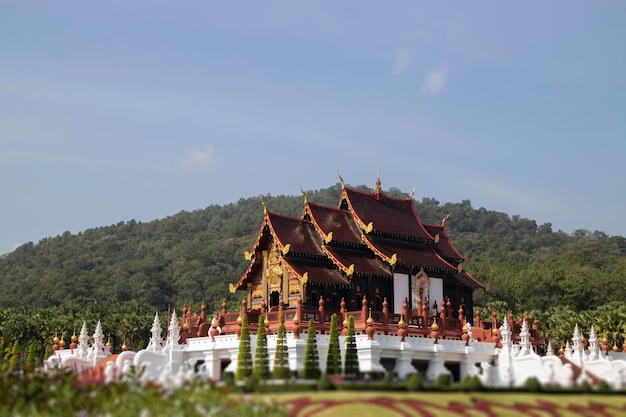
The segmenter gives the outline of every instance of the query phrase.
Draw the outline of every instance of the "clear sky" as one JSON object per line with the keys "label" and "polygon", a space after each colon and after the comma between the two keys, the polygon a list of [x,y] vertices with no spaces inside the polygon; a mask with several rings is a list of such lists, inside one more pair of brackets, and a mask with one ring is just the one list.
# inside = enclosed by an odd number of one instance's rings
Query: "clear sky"
{"label": "clear sky", "polygon": [[262,194],[291,195],[336,184],[338,170],[348,184],[373,186],[379,169],[383,188],[395,187],[407,192],[416,187],[415,198],[432,197],[443,203],[469,199],[474,207],[521,215],[569,233],[582,228],[626,237],[626,1],[481,2],[395,1],[231,1],[109,1],[85,2],[4,0],[0,6],[0,253],[9,252],[21,243],[133,219],[147,221]]}

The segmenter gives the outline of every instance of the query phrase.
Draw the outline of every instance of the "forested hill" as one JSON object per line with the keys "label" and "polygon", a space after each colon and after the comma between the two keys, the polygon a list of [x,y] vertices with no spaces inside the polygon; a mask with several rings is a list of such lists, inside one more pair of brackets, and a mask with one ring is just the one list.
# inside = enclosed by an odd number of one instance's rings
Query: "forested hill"
{"label": "forested hill", "polygon": [[[242,252],[251,249],[262,220],[263,210],[258,198],[254,197],[223,206],[214,205],[192,212],[183,211],[167,218],[146,223],[131,221],[87,230],[75,235],[67,232],[60,236],[43,239],[38,244],[29,243],[0,258],[0,307],[48,307],[98,300],[135,300],[163,309],[170,303],[177,305],[206,301],[209,311],[218,310],[222,298],[236,301],[227,291],[228,283],[237,281],[247,266]],[[488,292],[476,291],[477,303],[500,301],[517,311],[528,309],[546,309],[557,304],[579,311],[626,298],[626,238],[619,236],[608,236],[604,233],[579,230],[570,235],[561,231],[553,231],[550,224],[537,225],[535,221],[482,208],[474,209],[469,201],[442,204],[429,197],[415,203],[418,214],[424,223],[438,223],[449,213],[446,229],[460,252],[471,254],[466,269],[482,282],[491,284]],[[303,205],[302,195],[294,196],[264,196],[269,210],[287,215],[300,216]],[[336,207],[341,191],[340,183],[328,188],[306,193],[310,201]],[[391,196],[408,196],[393,187],[385,192]]]}

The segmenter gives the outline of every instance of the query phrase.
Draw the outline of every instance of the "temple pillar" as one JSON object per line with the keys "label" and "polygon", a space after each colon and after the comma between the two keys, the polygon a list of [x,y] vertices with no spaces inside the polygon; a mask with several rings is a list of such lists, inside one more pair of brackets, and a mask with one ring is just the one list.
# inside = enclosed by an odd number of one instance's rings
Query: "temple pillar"
{"label": "temple pillar", "polygon": [[293,372],[295,371],[298,376],[300,375],[304,368],[306,345],[306,341],[298,338],[298,339],[291,337],[292,338],[287,337],[287,344],[289,363],[289,369]]}
{"label": "temple pillar", "polygon": [[433,354],[429,363],[426,373],[426,378],[430,381],[435,382],[440,375],[446,375],[451,376],[451,372],[445,367],[444,361],[443,354],[438,352],[443,352],[444,348],[441,344],[433,344]]}
{"label": "temple pillar", "polygon": [[399,379],[405,379],[407,375],[416,371],[412,364],[412,360],[413,352],[411,344],[407,342],[400,342],[400,349],[398,357],[396,359],[396,363],[394,369]]}
{"label": "temple pillar", "polygon": [[380,362],[380,355],[382,348],[377,340],[369,340],[362,336],[357,338],[357,352],[360,372],[380,372],[385,373],[386,371]]}

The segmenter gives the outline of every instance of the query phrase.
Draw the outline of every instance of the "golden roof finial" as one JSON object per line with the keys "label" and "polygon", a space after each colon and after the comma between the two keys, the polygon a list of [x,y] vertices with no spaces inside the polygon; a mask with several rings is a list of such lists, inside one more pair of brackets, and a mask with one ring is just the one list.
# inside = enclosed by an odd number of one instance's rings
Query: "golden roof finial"
{"label": "golden roof finial", "polygon": [[262,195],[259,195],[260,200],[264,210],[264,213],[267,213],[267,208],[266,203]]}
{"label": "golden roof finial", "polygon": [[339,171],[339,170],[337,171],[340,182],[341,182],[342,188],[343,189],[345,188],[345,184],[344,180],[341,175]]}
{"label": "golden roof finial", "polygon": [[410,199],[413,199],[414,195],[416,191],[416,188],[414,187],[410,194]]}
{"label": "golden roof finial", "polygon": [[307,198],[306,193],[303,189],[301,185],[300,186],[300,190],[304,198],[304,204],[306,205],[308,202]]}
{"label": "golden roof finial", "polygon": [[445,222],[447,221],[450,216],[450,214],[447,214],[442,220],[441,225],[442,227],[445,226]]}
{"label": "golden roof finial", "polygon": [[381,191],[381,187],[380,172],[380,168],[377,168],[377,177],[376,184],[374,192],[376,193],[380,193]]}

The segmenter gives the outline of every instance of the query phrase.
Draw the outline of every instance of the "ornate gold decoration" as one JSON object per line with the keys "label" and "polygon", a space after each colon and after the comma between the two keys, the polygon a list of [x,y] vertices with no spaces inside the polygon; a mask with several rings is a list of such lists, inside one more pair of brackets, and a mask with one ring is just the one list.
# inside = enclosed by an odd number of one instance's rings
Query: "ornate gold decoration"
{"label": "ornate gold decoration", "polygon": [[291,243],[290,245],[289,243],[285,245],[282,249],[282,253],[283,255],[287,255],[289,252],[291,247]]}
{"label": "ornate gold decoration", "polygon": [[324,240],[326,244],[328,244],[332,241],[333,237],[333,232],[331,231],[325,236]]}
{"label": "ornate gold decoration", "polygon": [[416,191],[416,188],[414,187],[410,194],[410,197],[412,200]]}
{"label": "ornate gold decoration", "polygon": [[445,226],[445,222],[449,219],[450,215],[451,214],[448,214],[442,219],[441,226]]}
{"label": "ornate gold decoration", "polygon": [[244,256],[247,261],[249,261],[253,259],[255,255],[255,254],[248,251],[244,251]]}
{"label": "ornate gold decoration", "polygon": [[262,195],[259,195],[260,200],[264,210],[264,213],[267,213],[267,208],[266,203]]}
{"label": "ornate gold decoration", "polygon": [[366,226],[365,230],[367,234],[368,232],[368,234],[372,232],[374,228],[374,226],[373,222],[371,222]]}
{"label": "ornate gold decoration", "polygon": [[229,292],[233,294],[236,292],[236,286],[231,283],[229,283]]}
{"label": "ornate gold decoration", "polygon": [[[267,271],[267,280],[271,287],[279,286],[282,280],[283,274],[283,267],[280,253],[277,245],[274,243],[271,248],[268,258]],[[290,245],[288,243],[283,249],[283,254],[286,254],[289,250]]]}
{"label": "ornate gold decoration", "polygon": [[348,269],[347,271],[347,275],[351,277],[354,273],[355,268],[354,264],[351,264]]}
{"label": "ornate gold decoration", "polygon": [[305,272],[299,280],[302,284],[304,284],[308,282],[308,272]]}
{"label": "ornate gold decoration", "polygon": [[307,198],[306,194],[301,185],[300,186],[300,190],[304,198],[304,204],[306,205],[308,201]]}
{"label": "ornate gold decoration", "polygon": [[339,179],[341,183],[342,187],[342,189],[345,189],[345,185],[344,180],[340,174],[340,173],[341,172],[337,171]]}
{"label": "ornate gold decoration", "polygon": [[395,266],[397,262],[397,255],[395,252],[391,257],[391,258],[389,262],[391,266]]}

